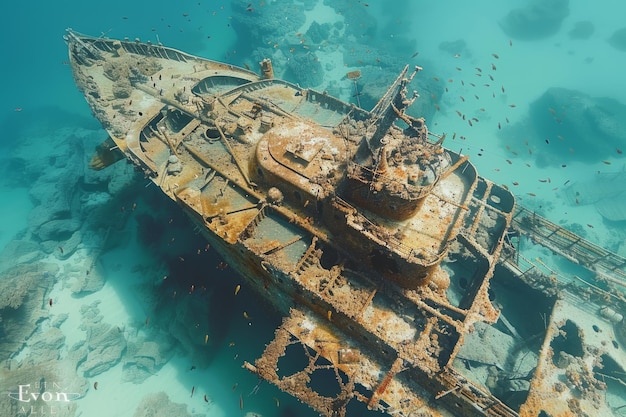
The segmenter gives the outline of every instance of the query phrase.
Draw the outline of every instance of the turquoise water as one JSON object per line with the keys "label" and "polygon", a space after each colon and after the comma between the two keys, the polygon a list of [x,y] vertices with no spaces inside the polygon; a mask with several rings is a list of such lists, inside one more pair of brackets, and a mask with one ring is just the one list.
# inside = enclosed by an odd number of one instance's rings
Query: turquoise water
{"label": "turquoise water", "polygon": [[[271,339],[280,319],[243,287],[235,297],[234,289],[243,282],[221,263],[219,255],[205,244],[165,198],[123,162],[98,173],[86,169],[94,149],[106,136],[73,83],[62,36],[66,27],[91,35],[158,41],[186,52],[255,69],[261,58],[271,56],[278,76],[371,108],[406,63],[423,67],[412,86],[421,94],[411,111],[426,118],[431,131],[447,134],[446,146],[469,155],[482,175],[507,186],[516,193],[519,203],[609,249],[625,255],[626,184],[622,177],[626,147],[626,83],[622,82],[626,58],[626,35],[622,34],[626,6],[618,0],[545,2],[538,13],[525,13],[532,2],[458,2],[293,0],[244,1],[114,2],[13,2],[4,6],[5,24],[0,26],[4,57],[0,72],[4,83],[0,109],[0,269],[3,282],[0,294],[1,416],[32,415],[133,416],[145,397],[162,392],[179,408],[154,398],[152,403],[167,415],[248,416],[315,416],[314,412],[262,382],[240,367],[243,360],[253,361]],[[77,393],[67,402],[52,400],[31,411],[32,403],[18,402],[9,396],[28,384],[30,393],[51,392]],[[98,354],[87,353],[100,342],[109,348]],[[356,89],[348,71],[362,71]]]}

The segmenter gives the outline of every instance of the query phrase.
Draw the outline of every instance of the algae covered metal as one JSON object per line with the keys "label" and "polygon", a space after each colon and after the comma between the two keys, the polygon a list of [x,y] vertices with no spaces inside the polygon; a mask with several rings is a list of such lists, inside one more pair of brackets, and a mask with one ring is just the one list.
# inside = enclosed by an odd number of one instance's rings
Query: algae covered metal
{"label": "algae covered metal", "polygon": [[[541,395],[540,383],[555,384],[538,375],[550,362],[547,348],[560,329],[550,324],[558,303],[554,294],[523,277],[512,243],[512,219],[516,212],[514,196],[505,188],[481,177],[467,157],[443,147],[445,137],[430,133],[424,120],[405,113],[418,94],[407,95],[407,86],[421,69],[405,67],[371,112],[317,91],[274,78],[270,60],[261,61],[261,73],[197,57],[157,44],[85,36],[68,29],[66,36],[74,78],[96,117],[111,136],[99,149],[91,165],[99,169],[124,156],[181,208],[222,256],[285,317],[260,359],[242,365],[327,416],[348,416],[357,402],[395,416],[481,415],[508,416],[551,413],[552,399]],[[493,301],[493,285],[503,286],[502,293],[521,291],[533,295],[514,309],[536,307],[544,325],[518,333],[516,321],[507,319],[507,306]],[[538,330],[531,341],[524,340],[525,331]],[[301,368],[281,366],[285,357]],[[503,278],[492,284],[497,269]],[[584,400],[576,399],[581,409],[588,407]],[[603,387],[591,385],[594,393]]]}

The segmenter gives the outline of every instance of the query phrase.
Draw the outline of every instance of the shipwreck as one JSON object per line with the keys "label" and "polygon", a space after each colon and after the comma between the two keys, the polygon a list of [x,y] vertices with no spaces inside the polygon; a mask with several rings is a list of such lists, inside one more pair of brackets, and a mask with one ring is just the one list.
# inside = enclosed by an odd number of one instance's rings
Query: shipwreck
{"label": "shipwreck", "polygon": [[[421,69],[405,67],[373,109],[369,111],[326,94],[275,78],[270,60],[263,61],[259,72],[194,56],[156,43],[85,36],[68,28],[66,38],[74,80],[110,138],[100,147],[91,165],[99,169],[125,157],[184,211],[207,239],[260,296],[265,297],[285,318],[261,357],[241,365],[304,402],[324,416],[348,416],[352,407],[365,407],[395,416],[511,416],[618,415],[626,392],[624,303],[625,259],[596,246],[516,204],[514,196],[507,188],[480,176],[468,157],[444,147],[445,135],[430,133],[424,120],[405,113],[418,95],[408,93],[407,86]],[[521,256],[515,247],[527,237],[603,278],[601,286],[574,277],[548,273]],[[279,366],[285,357],[300,357],[301,369]]]}

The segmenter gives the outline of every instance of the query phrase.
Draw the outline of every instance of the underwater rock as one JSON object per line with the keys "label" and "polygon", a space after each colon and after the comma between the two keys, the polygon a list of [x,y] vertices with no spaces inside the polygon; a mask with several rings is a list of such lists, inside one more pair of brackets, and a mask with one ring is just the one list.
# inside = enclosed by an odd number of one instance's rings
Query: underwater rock
{"label": "underwater rock", "polygon": [[140,340],[135,342],[129,342],[125,356],[124,363],[124,380],[135,383],[141,383],[148,377],[155,374],[170,358],[173,353],[171,344],[167,343],[167,340],[157,342]]}
{"label": "underwater rock", "polygon": [[84,340],[76,343],[69,349],[65,359],[75,364],[74,369],[77,369],[78,365],[84,362],[88,355],[89,351]]}
{"label": "underwater rock", "polygon": [[[282,1],[268,2],[262,7],[251,7],[247,6],[249,2],[237,1],[239,2],[232,2],[232,14],[231,25],[238,35],[239,39],[255,39],[255,43],[260,44],[274,43],[290,36],[293,40],[293,34],[297,32],[301,26],[305,24],[306,18],[303,7],[295,4],[292,0],[287,1]],[[238,45],[237,50],[244,49],[250,45]]]}
{"label": "underwater rock", "polygon": [[[18,367],[3,368],[0,372],[0,392],[4,393],[0,397],[0,410],[4,410],[1,415],[14,417],[27,415],[36,416],[75,417],[78,403],[76,400],[84,396],[90,384],[86,379],[76,374],[73,365],[65,360],[54,360],[31,365],[24,364]],[[57,407],[56,401],[47,403],[40,398],[29,402],[20,404],[8,394],[17,392],[19,385],[30,385],[30,387],[24,387],[28,392],[39,393],[42,386],[50,393],[63,392],[68,394],[68,401]],[[24,408],[25,412],[20,412],[19,406]],[[49,407],[54,404],[54,409]]]}
{"label": "underwater rock", "polygon": [[579,91],[560,88],[549,88],[542,96],[530,104],[529,113],[530,117],[528,125],[533,127],[543,152],[536,152],[537,162],[543,166],[547,164],[562,164],[564,160],[578,160],[588,162],[598,162],[610,156],[615,155],[615,149],[623,146],[623,133],[626,129],[626,106],[613,98],[593,97]]}
{"label": "underwater rock", "polygon": [[[133,417],[169,417],[173,416],[182,417],[192,417],[192,414],[187,413],[187,405],[178,403],[171,402],[168,396],[165,392],[158,392],[160,393],[150,394],[144,397],[134,412]],[[193,417],[205,417],[205,414],[195,413],[194,412]]]}
{"label": "underwater rock", "polygon": [[37,333],[28,340],[27,345],[30,349],[29,355],[25,361],[26,363],[37,364],[44,362],[59,360],[61,349],[65,341],[65,337],[61,330],[55,327],[52,327],[42,333]]}
{"label": "underwater rock", "polygon": [[90,327],[101,322],[103,318],[98,308],[100,301],[96,300],[89,305],[81,305],[80,310],[82,320],[80,328],[86,331]]}
{"label": "underwater rock", "polygon": [[533,40],[545,38],[556,34],[559,30],[563,21],[569,14],[569,0],[533,0],[523,8],[512,9],[499,25],[508,37],[523,40]]}
{"label": "underwater rock", "polygon": [[344,17],[344,36],[347,37],[351,36],[355,39],[369,43],[376,37],[377,25],[377,21],[376,17],[369,13],[369,9],[365,7],[355,7],[353,0],[324,0],[324,4],[333,8],[340,15]]}
{"label": "underwater rock", "polygon": [[286,76],[298,84],[304,87],[314,87],[320,85],[324,80],[324,73],[321,64],[314,53],[305,52],[300,52],[298,53],[294,53],[291,58],[287,63],[287,72]]}
{"label": "underwater rock", "polygon": [[98,268],[92,268],[89,273],[81,272],[79,276],[76,280],[72,286],[71,290],[74,294],[78,294],[83,295],[88,293],[92,293],[100,290],[105,285],[106,281],[105,276],[99,272]]}
{"label": "underwater rock", "polygon": [[19,265],[2,272],[0,278],[0,360],[5,360],[14,355],[24,342],[37,328],[37,322],[41,319],[48,316],[47,304],[43,305],[45,297],[53,283],[53,278],[59,271],[58,264],[38,263]]}
{"label": "underwater rock", "polygon": [[615,31],[608,40],[609,44],[614,48],[622,52],[626,52],[626,27]]}
{"label": "underwater rock", "polygon": [[60,259],[66,259],[70,257],[76,250],[80,244],[82,240],[82,234],[80,230],[78,230],[70,235],[67,239],[62,241],[50,240],[44,241],[40,244],[43,251],[49,254],[53,252],[55,256]]}
{"label": "underwater rock", "polygon": [[591,21],[580,21],[575,23],[573,28],[568,32],[568,36],[572,39],[576,39],[580,40],[589,39],[596,29]]}
{"label": "underwater rock", "polygon": [[330,32],[332,27],[330,23],[326,23],[320,24],[316,21],[313,21],[310,26],[305,35],[305,39],[309,42],[313,44],[320,44],[329,38]]}
{"label": "underwater rock", "polygon": [[62,241],[69,239],[74,232],[80,228],[81,222],[77,219],[61,219],[57,220],[52,220],[45,223],[40,226],[37,232],[39,238],[43,241],[49,240]]}
{"label": "underwater rock", "polygon": [[35,262],[42,258],[44,254],[40,249],[39,245],[35,242],[27,240],[13,240],[7,244],[0,254],[0,271],[16,265]]}
{"label": "underwater rock", "polygon": [[104,323],[99,323],[88,328],[87,333],[87,345],[89,352],[85,361],[80,365],[79,370],[83,371],[85,377],[91,377],[99,374],[115,366],[120,360],[127,344],[123,333],[119,327]]}
{"label": "underwater rock", "polygon": [[57,181],[53,179],[51,182],[42,180],[35,183],[29,191],[29,195],[36,205],[28,215],[29,226],[37,237],[40,226],[52,220],[58,219],[71,218],[71,203],[76,184],[76,179],[64,179]]}

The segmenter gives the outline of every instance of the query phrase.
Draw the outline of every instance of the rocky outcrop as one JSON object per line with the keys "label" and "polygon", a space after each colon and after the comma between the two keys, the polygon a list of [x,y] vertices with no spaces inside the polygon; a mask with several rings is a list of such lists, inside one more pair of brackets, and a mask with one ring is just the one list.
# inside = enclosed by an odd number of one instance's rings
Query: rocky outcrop
{"label": "rocky outcrop", "polygon": [[71,350],[77,351],[86,348],[87,352],[86,358],[79,366],[79,371],[82,371],[85,377],[91,377],[99,374],[111,368],[120,362],[123,353],[126,349],[127,343],[122,329],[118,327],[102,322],[102,317],[99,313],[98,302],[95,302],[90,305],[81,307],[81,313],[83,317],[81,328],[86,331],[86,341],[84,346],[77,346]]}
{"label": "rocky outcrop", "polygon": [[120,329],[116,326],[104,323],[99,323],[88,328],[87,333],[87,342],[88,352],[87,357],[84,362],[80,365],[79,369],[83,372],[85,377],[92,377],[101,373],[115,366],[120,360],[127,344],[124,335]]}
{"label": "rocky outcrop", "polygon": [[524,40],[533,40],[545,38],[556,34],[560,29],[562,22],[569,14],[569,0],[533,0],[524,7],[511,10],[505,18],[501,21],[500,26],[507,36],[515,39]]}
{"label": "rocky outcrop", "polygon": [[[187,404],[173,403],[165,392],[158,392],[160,393],[151,394],[144,397],[133,414],[133,417],[169,417],[173,416],[186,417],[191,417],[192,415],[187,412]],[[204,417],[204,414],[193,413],[194,417]]]}
{"label": "rocky outcrop", "polygon": [[[530,105],[528,125],[534,130],[542,150],[541,157],[547,161],[538,161],[549,164],[563,164],[563,154],[569,160],[579,160],[587,162],[598,162],[616,154],[616,150],[623,147],[623,133],[626,129],[626,105],[610,98],[592,97],[579,91],[561,88],[549,88],[545,93]],[[552,157],[560,159],[552,161]]]}
{"label": "rocky outcrop", "polygon": [[65,341],[65,337],[60,328],[52,327],[41,333],[36,334],[28,340],[27,345],[30,350],[29,354],[26,360],[27,364],[29,361],[33,364],[59,360],[61,349]]}
{"label": "rocky outcrop", "polygon": [[99,268],[93,268],[93,269],[80,273],[79,277],[74,282],[71,288],[71,291],[76,294],[80,294],[83,295],[88,293],[92,293],[100,290],[105,284],[106,280],[103,274],[101,274]]}
{"label": "rocky outcrop", "polygon": [[33,264],[44,256],[44,253],[40,250],[40,246],[35,242],[28,240],[13,240],[6,245],[4,249],[0,254],[0,271],[7,269],[7,268],[21,264]]}
{"label": "rocky outcrop", "polygon": [[140,383],[150,376],[155,374],[169,359],[172,354],[172,346],[167,340],[151,341],[138,340],[129,343],[124,361],[124,380],[136,383]]}
{"label": "rocky outcrop", "polygon": [[0,273],[0,360],[6,360],[21,348],[27,338],[34,333],[37,327],[37,322],[48,315],[46,308],[48,306],[45,298],[53,282],[53,277],[58,271],[58,266],[54,264],[40,263],[19,265]]}
{"label": "rocky outcrop", "polygon": [[615,31],[608,40],[609,44],[614,48],[622,52],[626,52],[626,27]]}

